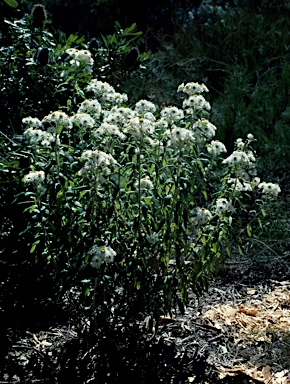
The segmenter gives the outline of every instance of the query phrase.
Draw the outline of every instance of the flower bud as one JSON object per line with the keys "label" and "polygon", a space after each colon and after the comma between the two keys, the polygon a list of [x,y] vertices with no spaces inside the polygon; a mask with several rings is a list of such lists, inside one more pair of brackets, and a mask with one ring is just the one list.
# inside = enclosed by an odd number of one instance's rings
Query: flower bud
{"label": "flower bud", "polygon": [[35,4],[32,9],[31,11],[32,21],[32,27],[35,28],[41,28],[43,27],[43,23],[46,19],[47,21],[47,15],[46,10],[44,5],[40,4]]}

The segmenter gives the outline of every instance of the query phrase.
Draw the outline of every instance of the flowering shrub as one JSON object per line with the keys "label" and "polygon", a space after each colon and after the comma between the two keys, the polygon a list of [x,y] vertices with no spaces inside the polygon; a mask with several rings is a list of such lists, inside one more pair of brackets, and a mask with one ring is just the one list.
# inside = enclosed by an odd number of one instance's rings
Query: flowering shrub
{"label": "flowering shrub", "polygon": [[[118,319],[125,322],[140,315],[156,319],[163,313],[170,313],[177,305],[182,309],[190,288],[200,295],[207,287],[211,273],[227,255],[231,254],[232,244],[241,240],[246,228],[249,234],[267,202],[281,192],[277,184],[261,182],[257,176],[255,151],[250,147],[255,138],[250,133],[245,141],[238,139],[233,153],[225,158],[226,146],[215,139],[216,127],[208,121],[210,105],[202,94],[208,92],[207,86],[196,83],[181,84],[177,91],[185,96],[182,107],[168,106],[159,111],[153,103],[143,99],[130,108],[126,107],[127,95],[118,93],[107,83],[93,78],[84,91],[85,99],[71,117],[62,111],[54,111],[40,120],[31,117],[23,119],[24,131],[23,155],[28,157],[31,166],[23,172],[24,190],[17,198],[28,206],[24,210],[29,218],[28,231],[34,235],[31,251],[38,263],[42,263],[54,278],[59,296],[68,294],[72,301],[77,301],[80,312],[93,317],[94,330],[109,326],[113,327]],[[245,223],[239,219],[251,210],[252,218]],[[76,289],[82,296],[74,293]]]}

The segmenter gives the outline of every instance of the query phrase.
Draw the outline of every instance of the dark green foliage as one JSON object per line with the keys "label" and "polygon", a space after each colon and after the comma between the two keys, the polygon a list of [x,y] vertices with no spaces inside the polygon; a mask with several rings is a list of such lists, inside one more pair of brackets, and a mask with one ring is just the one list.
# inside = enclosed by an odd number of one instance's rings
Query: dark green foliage
{"label": "dark green foliage", "polygon": [[20,133],[20,130],[22,118],[30,115],[43,116],[43,114],[47,114],[58,106],[66,105],[66,101],[71,95],[71,86],[68,82],[64,83],[61,80],[61,74],[63,62],[62,53],[73,43],[81,44],[84,40],[76,35],[72,36],[67,40],[63,38],[63,45],[57,42],[51,32],[44,28],[34,28],[32,20],[28,15],[23,18],[13,22],[6,20],[5,21],[9,28],[6,34],[2,36],[2,42],[0,62],[1,80],[0,117],[1,130],[8,135],[12,133]]}
{"label": "dark green foliage", "polygon": [[[3,246],[7,251],[1,260],[7,262],[12,261],[11,252],[19,253],[19,249],[25,250],[28,240],[26,232],[22,237],[17,235],[25,229],[25,217],[22,213],[22,207],[17,207],[12,203],[22,183],[19,177],[19,170],[27,168],[29,164],[29,157],[19,153],[19,144],[22,132],[22,119],[28,116],[43,117],[52,111],[61,109],[69,112],[84,99],[80,91],[94,74],[112,82],[116,79],[123,79],[139,68],[140,61],[146,56],[143,55],[130,55],[135,46],[135,41],[141,34],[134,25],[123,30],[119,24],[116,25],[115,33],[107,37],[101,36],[95,47],[91,46],[92,53],[95,60],[95,66],[92,74],[84,72],[81,67],[78,72],[69,65],[70,56],[64,51],[70,47],[79,48],[86,48],[83,37],[73,34],[67,37],[64,33],[54,32],[45,18],[46,14],[42,6],[35,6],[32,15],[26,15],[19,20],[11,21],[7,19],[3,21],[0,54],[1,91],[0,98],[0,152],[1,192],[0,196],[1,222],[5,222],[10,216],[14,226],[8,246]],[[36,11],[39,14],[35,22]],[[23,245],[18,244],[22,238]],[[14,236],[18,239],[16,244]]]}
{"label": "dark green foliage", "polygon": [[[161,48],[147,64],[147,75],[135,82],[139,84],[139,98],[149,93],[153,100],[161,105],[172,102],[172,94],[179,83],[189,81],[193,78],[206,84],[211,91],[210,100],[212,104],[212,120],[220,129],[218,137],[226,143],[230,151],[235,139],[249,132],[253,133],[258,140],[256,145],[262,156],[267,159],[267,172],[277,176],[277,166],[289,163],[289,113],[290,71],[289,64],[290,54],[289,47],[290,9],[286,2],[261,1],[257,2],[241,1],[230,1],[226,2],[216,1],[204,2],[198,11],[189,7],[185,8],[182,18],[176,20],[177,30],[175,34],[159,35]],[[191,10],[191,17],[187,15]]]}
{"label": "dark green foliage", "polygon": [[[49,0],[44,0],[43,2],[52,16],[53,23],[64,32],[69,33],[73,33],[77,32],[89,38],[98,36],[102,33],[109,34],[113,32],[116,21],[124,25],[130,25],[136,22],[138,29],[145,32],[148,30],[153,32],[170,30],[174,32],[174,20],[177,10],[181,9],[185,7],[195,6],[191,0],[162,0],[157,1],[151,0],[138,2],[133,0],[77,0],[71,1]],[[197,0],[195,3],[201,2]]]}

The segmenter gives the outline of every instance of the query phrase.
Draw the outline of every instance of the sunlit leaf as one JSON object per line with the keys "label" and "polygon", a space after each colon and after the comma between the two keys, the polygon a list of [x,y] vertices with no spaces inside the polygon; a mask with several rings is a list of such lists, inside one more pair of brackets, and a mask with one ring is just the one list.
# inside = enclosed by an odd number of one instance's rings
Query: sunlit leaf
{"label": "sunlit leaf", "polygon": [[6,3],[7,4],[11,7],[16,8],[18,5],[17,1],[13,0],[4,0]]}

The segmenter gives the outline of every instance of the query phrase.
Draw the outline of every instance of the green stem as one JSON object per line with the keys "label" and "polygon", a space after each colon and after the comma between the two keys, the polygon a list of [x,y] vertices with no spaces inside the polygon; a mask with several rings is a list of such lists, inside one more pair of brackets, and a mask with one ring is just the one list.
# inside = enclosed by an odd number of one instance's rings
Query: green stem
{"label": "green stem", "polygon": [[59,180],[60,174],[60,165],[59,150],[58,151],[59,147],[59,146],[57,142],[57,133],[55,136],[55,142],[54,149],[56,161],[57,170],[58,178]]}
{"label": "green stem", "polygon": [[137,159],[138,163],[138,256],[141,256],[140,252],[143,248],[141,245],[142,241],[141,230],[141,144],[140,144],[138,156]]}
{"label": "green stem", "polygon": [[40,219],[42,232],[44,233],[44,241],[45,247],[48,251],[51,258],[54,270],[54,276],[58,276],[57,280],[61,279],[60,278],[60,276],[56,260],[55,261],[53,249],[51,247],[49,240],[49,238],[46,226],[44,225],[45,221],[45,219],[42,212],[41,206],[40,193],[38,189],[36,191],[36,204],[38,209],[40,213]]}

